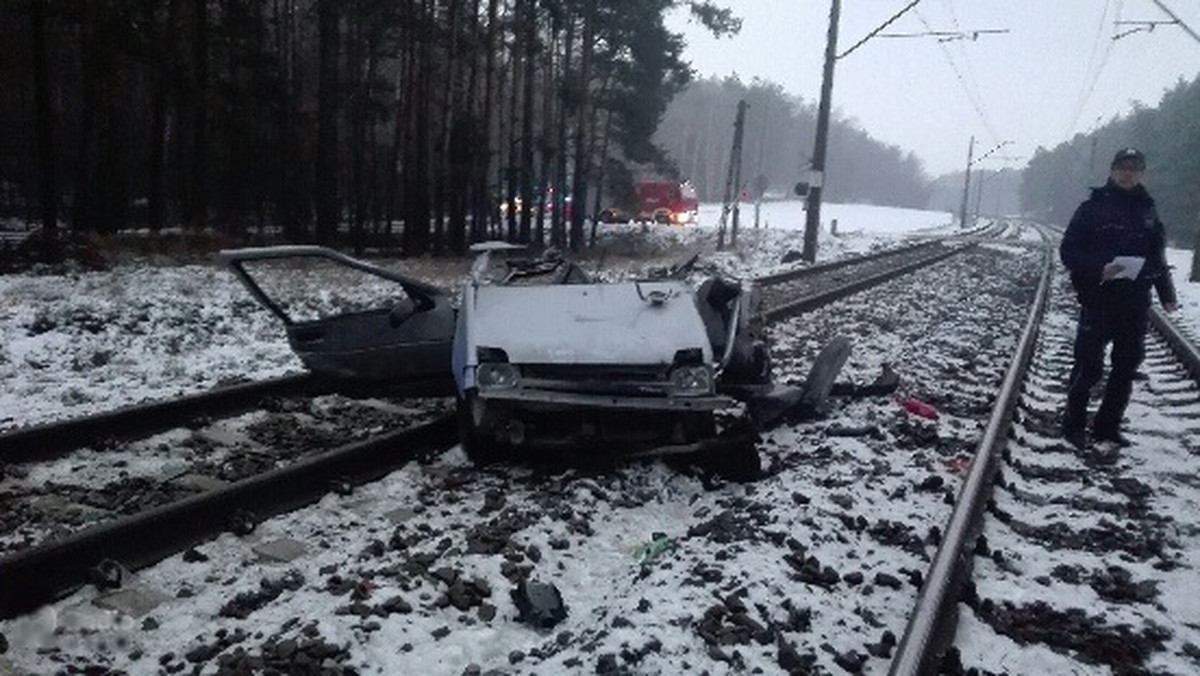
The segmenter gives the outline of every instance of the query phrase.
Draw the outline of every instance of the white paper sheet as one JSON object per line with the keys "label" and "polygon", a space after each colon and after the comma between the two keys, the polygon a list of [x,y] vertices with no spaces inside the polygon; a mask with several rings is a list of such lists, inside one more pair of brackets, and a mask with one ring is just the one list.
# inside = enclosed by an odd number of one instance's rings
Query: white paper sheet
{"label": "white paper sheet", "polygon": [[1115,256],[1112,262],[1124,267],[1113,279],[1136,279],[1142,268],[1145,261],[1145,257],[1127,256]]}

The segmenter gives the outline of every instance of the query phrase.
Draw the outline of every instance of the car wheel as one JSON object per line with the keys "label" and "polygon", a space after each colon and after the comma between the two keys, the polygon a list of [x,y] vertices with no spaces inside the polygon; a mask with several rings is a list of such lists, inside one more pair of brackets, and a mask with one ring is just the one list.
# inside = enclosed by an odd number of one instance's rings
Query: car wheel
{"label": "car wheel", "polygon": [[741,483],[755,481],[761,476],[761,463],[755,437],[738,436],[738,438],[724,440],[713,447],[701,451],[697,463],[702,470],[729,481]]}

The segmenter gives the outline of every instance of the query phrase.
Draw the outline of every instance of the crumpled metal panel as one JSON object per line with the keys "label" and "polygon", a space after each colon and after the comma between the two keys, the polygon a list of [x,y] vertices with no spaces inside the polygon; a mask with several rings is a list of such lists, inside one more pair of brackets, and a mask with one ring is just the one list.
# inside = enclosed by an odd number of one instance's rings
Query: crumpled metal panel
{"label": "crumpled metal panel", "polygon": [[713,362],[712,350],[690,286],[678,280],[608,284],[533,286],[522,287],[480,286],[475,290],[473,307],[469,308],[470,335],[473,345],[504,349],[511,363],[638,364],[671,364],[678,349],[701,348],[705,363]]}

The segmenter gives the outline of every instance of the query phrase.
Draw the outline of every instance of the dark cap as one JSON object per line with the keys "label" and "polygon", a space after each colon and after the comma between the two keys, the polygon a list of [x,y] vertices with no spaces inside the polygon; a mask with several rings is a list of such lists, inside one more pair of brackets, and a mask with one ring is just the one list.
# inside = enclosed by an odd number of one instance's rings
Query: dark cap
{"label": "dark cap", "polygon": [[1145,169],[1146,163],[1144,154],[1135,148],[1129,147],[1120,150],[1116,153],[1110,166],[1114,167],[1119,163],[1128,162],[1135,163],[1139,169]]}

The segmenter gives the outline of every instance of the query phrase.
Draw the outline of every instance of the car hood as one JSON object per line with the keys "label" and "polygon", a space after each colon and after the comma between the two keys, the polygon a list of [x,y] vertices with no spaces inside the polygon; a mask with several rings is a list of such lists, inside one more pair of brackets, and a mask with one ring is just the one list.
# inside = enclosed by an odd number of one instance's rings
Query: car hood
{"label": "car hood", "polygon": [[698,348],[702,350],[704,361],[711,364],[712,353],[704,324],[696,308],[692,289],[683,281],[509,287],[505,286],[481,286],[476,289],[471,307],[466,308],[469,338],[472,345],[504,349],[512,363],[630,364],[671,364],[678,350]]}

